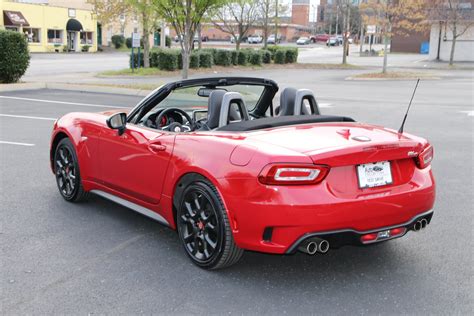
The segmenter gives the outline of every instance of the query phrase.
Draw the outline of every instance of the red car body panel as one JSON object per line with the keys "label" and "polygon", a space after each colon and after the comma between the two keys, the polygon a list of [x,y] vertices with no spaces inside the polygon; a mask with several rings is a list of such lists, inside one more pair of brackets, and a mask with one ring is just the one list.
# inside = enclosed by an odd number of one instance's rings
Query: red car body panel
{"label": "red car body panel", "polygon": [[[430,166],[420,170],[409,152],[418,154],[429,145],[426,140],[406,134],[400,136],[394,131],[375,126],[357,123],[330,123],[302,125],[248,132],[210,132],[170,133],[129,124],[124,134],[120,136],[106,126],[106,119],[113,111],[100,113],[71,113],[58,120],[55,124],[52,139],[52,147],[58,134],[63,133],[71,139],[76,149],[85,190],[99,189],[145,207],[161,215],[172,228],[176,227],[173,212],[173,195],[180,178],[189,173],[198,173],[209,179],[215,186],[223,198],[231,223],[236,244],[241,248],[270,253],[285,253],[302,236],[308,233],[334,231],[348,229],[362,232],[402,224],[433,208],[435,197],[435,184]],[[258,181],[258,176],[264,166],[272,163],[322,164],[330,167],[329,174],[322,182],[314,185],[280,186],[264,185]],[[394,184],[373,188],[359,189],[356,171],[356,164],[390,160]],[[262,235],[266,227],[273,227],[273,236],[271,242],[264,241]],[[350,137],[364,134],[371,138],[372,142],[359,142]],[[158,145],[157,151],[149,145]]]}

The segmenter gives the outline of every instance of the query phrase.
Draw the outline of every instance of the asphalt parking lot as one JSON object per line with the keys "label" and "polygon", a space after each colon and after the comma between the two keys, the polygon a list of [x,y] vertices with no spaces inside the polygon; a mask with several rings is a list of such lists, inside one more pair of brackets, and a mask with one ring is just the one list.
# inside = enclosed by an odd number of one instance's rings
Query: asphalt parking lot
{"label": "asphalt parking lot", "polygon": [[[54,119],[73,111],[101,111],[113,106],[128,107],[137,103],[140,97],[52,90],[42,90],[0,93],[0,182],[1,210],[0,241],[1,247],[0,314],[150,314],[154,313],[205,314],[469,314],[473,312],[473,152],[473,92],[472,74],[440,80],[422,81],[404,131],[428,138],[435,147],[434,171],[438,187],[435,213],[431,226],[419,233],[410,233],[404,238],[366,248],[346,247],[323,255],[309,256],[299,253],[292,256],[278,256],[247,252],[238,264],[226,270],[211,272],[200,270],[188,260],[174,232],[147,218],[98,197],[92,197],[86,204],[71,204],[64,201],[57,191],[54,177],[49,168],[49,138]],[[317,90],[323,113],[351,116],[358,120],[398,128],[411,95],[414,82],[400,81],[353,82],[329,77],[322,87],[294,72],[280,75],[284,86],[293,85]]]}

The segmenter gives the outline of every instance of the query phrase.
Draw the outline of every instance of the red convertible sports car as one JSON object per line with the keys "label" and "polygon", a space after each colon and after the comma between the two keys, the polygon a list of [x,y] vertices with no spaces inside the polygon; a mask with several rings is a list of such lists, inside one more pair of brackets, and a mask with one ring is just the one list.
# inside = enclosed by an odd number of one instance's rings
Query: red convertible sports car
{"label": "red convertible sports car", "polygon": [[117,110],[98,113],[70,113],[55,121],[51,142],[51,164],[61,196],[69,202],[79,202],[91,194],[99,195],[146,215],[176,230],[186,253],[194,263],[203,268],[212,269],[227,267],[237,262],[245,250],[279,254],[290,254],[300,251],[311,255],[346,245],[363,246],[404,236],[410,230],[419,231],[431,222],[435,197],[435,184],[430,164],[433,158],[433,148],[425,139],[383,127],[356,122],[349,117],[321,115],[315,97],[309,90],[286,88],[279,95],[279,106],[274,106],[279,86],[270,79],[226,77],[185,80],[171,83],[158,88],[129,111]]}

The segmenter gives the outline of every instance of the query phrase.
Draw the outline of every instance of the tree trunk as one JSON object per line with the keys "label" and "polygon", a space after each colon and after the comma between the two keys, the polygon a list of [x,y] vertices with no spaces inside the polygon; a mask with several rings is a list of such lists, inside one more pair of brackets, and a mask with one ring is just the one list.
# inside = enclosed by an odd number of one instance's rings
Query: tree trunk
{"label": "tree trunk", "polygon": [[236,50],[238,51],[240,48],[241,40],[241,36],[240,34],[238,39],[236,39]]}
{"label": "tree trunk", "polygon": [[166,48],[166,35],[165,33],[166,25],[165,21],[162,21],[161,23],[160,40],[160,47],[162,48]]}
{"label": "tree trunk", "polygon": [[182,79],[188,79],[190,53],[192,49],[194,42],[194,35],[191,31],[191,15],[189,14],[191,9],[191,0],[186,0],[186,13],[184,29],[183,40],[181,41],[182,53]]}
{"label": "tree trunk", "polygon": [[350,27],[350,11],[348,3],[346,6],[346,11],[344,12],[343,19],[344,17],[343,24],[343,33],[344,31],[343,38],[343,57],[342,64],[347,64],[348,43],[348,35]]}
{"label": "tree trunk", "polygon": [[182,50],[182,62],[183,66],[182,71],[182,79],[186,79],[188,78],[189,60],[189,50],[185,48],[186,49]]}
{"label": "tree trunk", "polygon": [[148,17],[147,15],[144,11],[142,15],[143,19],[142,23],[143,25],[143,56],[144,68],[148,68],[150,67],[149,58],[149,50],[150,52],[149,42]]}
{"label": "tree trunk", "polygon": [[364,27],[362,22],[361,21],[360,37],[359,42],[360,46],[359,51],[361,55],[363,52],[363,45],[365,41]]}
{"label": "tree trunk", "polygon": [[384,51],[383,68],[382,73],[385,74],[387,73],[387,65],[388,51],[387,53],[388,47],[389,37],[390,36],[386,35],[384,37]]}
{"label": "tree trunk", "polygon": [[201,23],[199,23],[198,26],[198,49],[201,50],[202,48],[202,32]]}
{"label": "tree trunk", "polygon": [[456,23],[453,24],[452,35],[453,35],[452,44],[451,48],[450,55],[449,65],[452,66],[454,63],[454,57],[455,49],[457,38],[457,27]]}
{"label": "tree trunk", "polygon": [[279,4],[278,0],[276,0],[275,9],[275,36],[276,40],[278,38],[279,16]]}

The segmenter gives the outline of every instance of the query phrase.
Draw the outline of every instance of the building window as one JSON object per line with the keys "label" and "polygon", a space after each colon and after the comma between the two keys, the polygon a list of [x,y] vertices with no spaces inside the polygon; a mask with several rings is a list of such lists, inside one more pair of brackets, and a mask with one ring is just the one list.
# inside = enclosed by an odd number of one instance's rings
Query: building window
{"label": "building window", "polygon": [[48,29],[47,33],[48,35],[48,43],[57,44],[62,44],[63,42],[63,31],[61,30]]}
{"label": "building window", "polygon": [[93,32],[81,32],[80,35],[80,43],[84,45],[92,45],[93,43]]}
{"label": "building window", "polygon": [[18,28],[19,27],[11,26],[5,26],[6,30],[15,31],[19,31]]}
{"label": "building window", "polygon": [[40,35],[41,33],[39,28],[31,28],[23,27],[23,31],[29,43],[40,43],[41,41]]}

